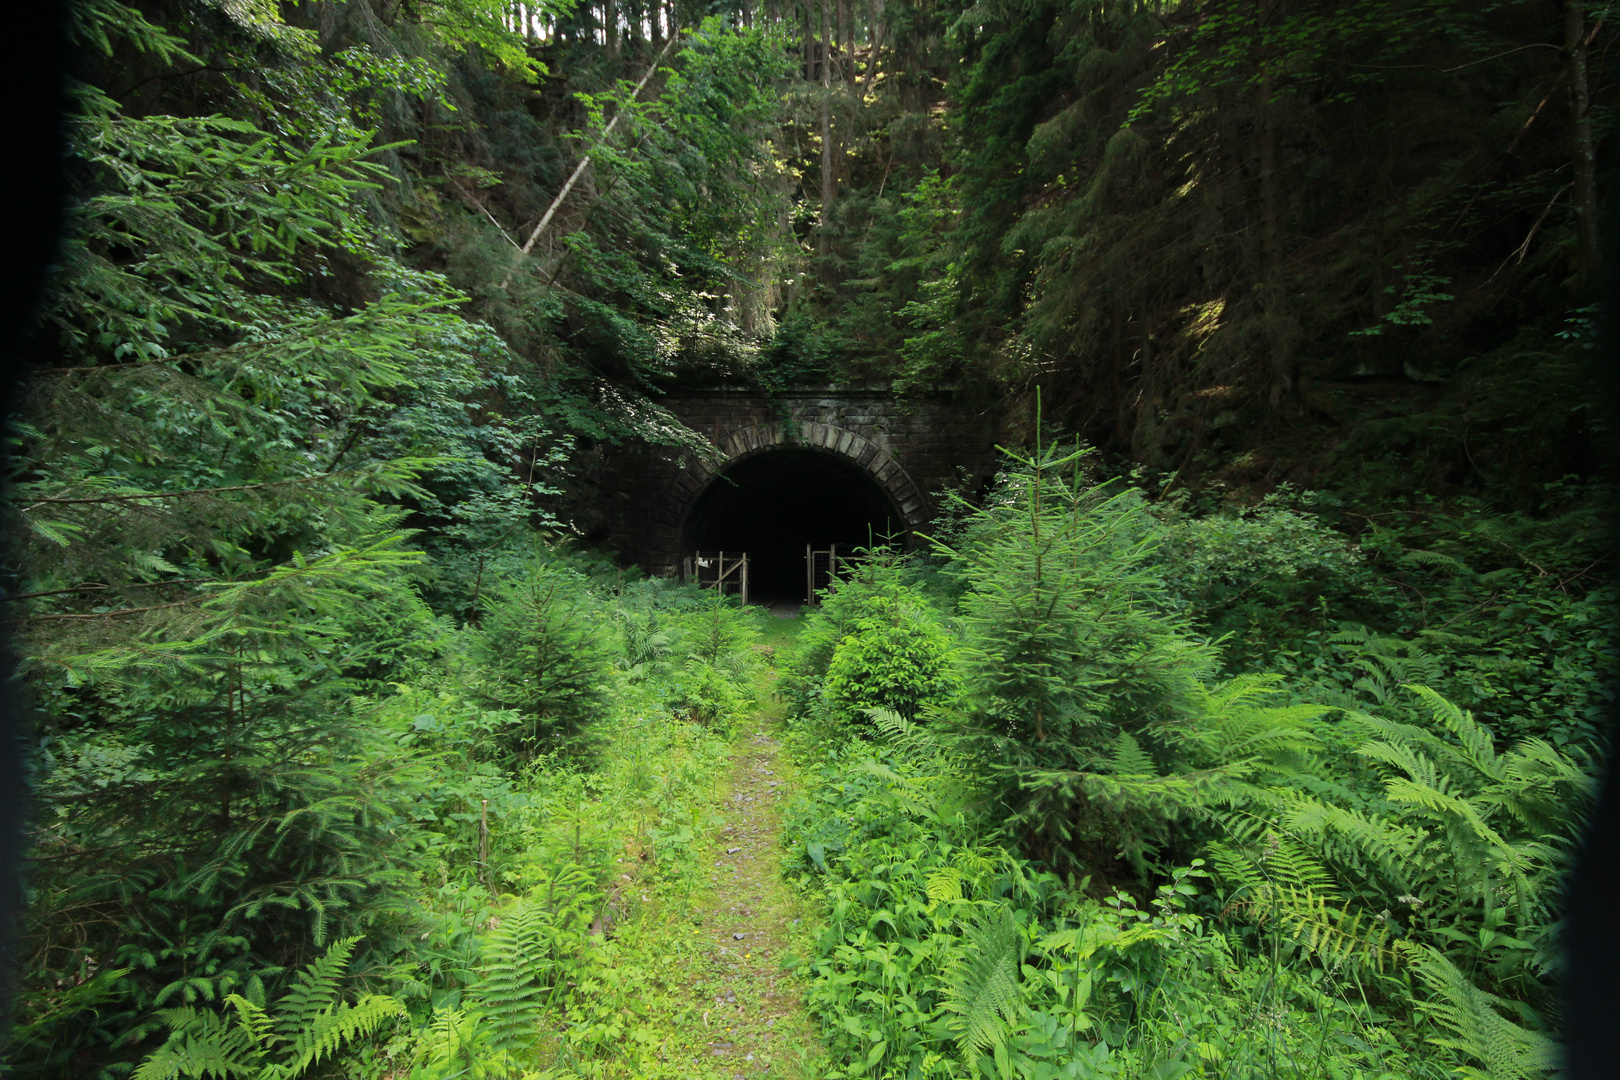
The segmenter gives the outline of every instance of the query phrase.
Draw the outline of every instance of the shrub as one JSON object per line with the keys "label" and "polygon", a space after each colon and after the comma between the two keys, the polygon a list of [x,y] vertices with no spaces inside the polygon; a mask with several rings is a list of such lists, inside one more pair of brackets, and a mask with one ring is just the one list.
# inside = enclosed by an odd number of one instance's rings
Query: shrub
{"label": "shrub", "polygon": [[1218,655],[1172,610],[1151,560],[1162,531],[1135,491],[1088,485],[1075,473],[1066,479],[1061,475],[1080,455],[1024,461],[1025,469],[967,525],[948,571],[968,584],[960,602],[966,696],[951,725],[971,740],[998,779],[1000,799],[1025,830],[1030,851],[1046,859],[1091,863],[1114,856],[1121,825],[1080,794],[1064,794],[1076,774],[1112,771],[1124,738],[1149,761],[1168,763],[1176,754],[1163,735],[1202,715],[1203,680],[1213,673]]}
{"label": "shrub", "polygon": [[868,652],[862,659],[848,658],[845,664],[856,665],[844,677],[857,677],[860,669],[877,670],[883,654],[900,655],[896,650],[915,654],[910,662],[918,667],[911,680],[921,677],[926,682],[938,665],[923,656],[936,651],[935,646],[949,647],[930,599],[921,591],[905,583],[909,561],[885,548],[872,549],[856,573],[834,581],[819,607],[808,618],[778,689],[791,702],[794,714],[804,719],[819,711],[847,718],[851,709],[875,705],[899,708],[903,701],[851,699],[841,704],[828,692],[827,684],[836,654],[847,640],[911,621],[926,623],[934,632],[924,632],[935,644],[903,643],[898,636],[886,647],[875,641],[861,645],[857,652]]}
{"label": "shrub", "polygon": [[755,650],[757,609],[737,607],[716,593],[701,609],[680,618],[677,638],[679,650],[685,653],[685,661],[673,683],[673,704],[696,723],[723,729],[746,715],[755,702],[751,679],[759,667]]}
{"label": "shrub", "polygon": [[484,693],[496,706],[518,710],[525,718],[512,747],[526,756],[576,743],[585,722],[606,708],[611,651],[608,626],[601,617],[601,606],[583,575],[558,562],[540,557],[530,561],[522,578],[493,590],[483,627],[477,632],[475,653],[488,673]]}
{"label": "shrub", "polygon": [[956,652],[947,633],[917,604],[886,603],[887,616],[858,620],[854,630],[837,645],[827,672],[824,691],[829,702],[847,718],[870,708],[889,708],[911,721],[925,705],[942,703],[955,694],[959,685],[954,668]]}

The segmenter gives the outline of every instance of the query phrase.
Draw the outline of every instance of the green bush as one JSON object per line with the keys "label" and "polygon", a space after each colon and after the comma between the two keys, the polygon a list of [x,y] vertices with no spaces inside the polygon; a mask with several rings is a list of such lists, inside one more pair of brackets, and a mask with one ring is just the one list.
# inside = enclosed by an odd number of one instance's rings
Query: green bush
{"label": "green bush", "polygon": [[1290,941],[1278,940],[1276,953],[1245,948],[1242,929],[1215,914],[1199,862],[1175,869],[1144,895],[1091,886],[1091,879],[1066,881],[998,844],[998,823],[962,791],[964,760],[920,728],[876,749],[858,744],[832,750],[817,786],[790,808],[785,835],[791,851],[788,871],[821,890],[828,918],[810,957],[810,1007],[819,1015],[833,1065],[828,1077],[1032,1078],[1233,1076],[1304,1077],[1438,1077],[1452,1075],[1455,1052],[1425,1040],[1435,1029],[1414,1030],[1404,1002],[1365,996],[1357,971],[1317,969]]}
{"label": "green bush", "polygon": [[888,708],[910,721],[924,706],[946,702],[960,689],[954,666],[957,653],[948,634],[917,605],[888,604],[887,617],[861,619],[836,648],[826,674],[824,693],[831,705],[848,718],[873,708]]}
{"label": "green bush", "polygon": [[1174,732],[1202,716],[1205,681],[1214,675],[1219,655],[1174,608],[1153,562],[1163,531],[1133,489],[1088,484],[1076,469],[1080,453],[1023,460],[986,506],[971,513],[945,572],[966,583],[959,603],[965,692],[959,707],[942,719],[976,747],[975,753],[997,779],[995,796],[1024,830],[1025,850],[1059,866],[1085,867],[1118,854],[1124,822],[1070,783],[1079,774],[1107,773],[1142,759],[1162,765],[1175,760]]}
{"label": "green bush", "polygon": [[671,704],[697,723],[722,730],[746,716],[756,702],[752,681],[760,666],[756,650],[758,609],[740,607],[715,593],[702,607],[680,617],[676,624],[675,650],[686,657],[682,666],[670,680]]}
{"label": "green bush", "polygon": [[[794,715],[801,719],[817,718],[842,723],[861,708],[876,706],[902,709],[909,701],[918,706],[925,698],[943,700],[953,681],[947,674],[950,645],[941,625],[942,619],[930,597],[908,581],[910,559],[885,548],[873,549],[853,574],[834,580],[819,606],[809,615],[777,689],[790,701]],[[840,672],[840,688],[836,693],[828,688],[836,654],[850,641],[909,623],[919,623],[916,634],[890,634],[887,646],[875,639],[850,648]],[[872,701],[863,696],[855,681],[863,670],[875,673],[885,665],[891,666],[892,690]]]}
{"label": "green bush", "polygon": [[1257,658],[1296,638],[1302,629],[1320,627],[1329,615],[1360,619],[1385,615],[1397,598],[1397,592],[1373,573],[1359,547],[1346,535],[1336,531],[1308,508],[1329,500],[1317,493],[1298,493],[1284,485],[1254,506],[1223,506],[1213,512],[1191,515],[1173,500],[1151,506],[1151,514],[1164,525],[1154,558],[1164,583],[1167,599],[1212,638],[1229,638],[1228,664]]}
{"label": "green bush", "polygon": [[368,994],[352,1004],[342,999],[341,981],[357,939],[348,938],[333,942],[323,956],[298,973],[271,1013],[262,1002],[231,993],[225,1000],[233,1015],[189,1007],[162,1010],[158,1015],[171,1032],[167,1042],[135,1071],[135,1080],[178,1080],[183,1077],[229,1076],[252,1080],[292,1080],[318,1068],[323,1058],[332,1059],[350,1044],[373,1035],[378,1029],[407,1015],[405,1005],[388,995]]}
{"label": "green bush", "polygon": [[[45,716],[37,731],[33,786],[39,809],[33,828],[24,960],[16,974],[19,1001],[7,1054],[14,1076],[55,1076],[90,1061],[84,1072],[128,1064],[145,1051],[152,1010],[218,1000],[229,993],[274,994],[297,964],[340,935],[365,935],[374,951],[398,948],[412,884],[409,815],[424,776],[409,754],[371,724],[344,672],[364,669],[377,653],[348,629],[371,607],[408,611],[337,556],[331,555],[237,592],[228,610],[234,625],[152,650],[162,662],[139,664],[109,651],[97,659],[95,686],[35,680]],[[393,627],[398,634],[433,633],[426,620]]]}
{"label": "green bush", "polygon": [[607,709],[612,646],[610,638],[611,624],[602,619],[603,606],[584,575],[557,560],[537,556],[529,562],[522,576],[491,591],[485,621],[475,637],[475,657],[485,669],[485,694],[495,706],[517,710],[526,720],[512,740],[512,749],[527,758],[549,749],[576,748],[586,723]]}

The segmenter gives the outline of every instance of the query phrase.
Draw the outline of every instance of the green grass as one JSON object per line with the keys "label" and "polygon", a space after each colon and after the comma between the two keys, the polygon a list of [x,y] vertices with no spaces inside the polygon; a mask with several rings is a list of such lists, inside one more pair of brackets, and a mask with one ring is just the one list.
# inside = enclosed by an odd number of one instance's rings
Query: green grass
{"label": "green grass", "polygon": [[[629,917],[603,942],[589,997],[602,1006],[581,1028],[592,1034],[566,1049],[556,1038],[544,1040],[542,1058],[555,1061],[560,1074],[611,1080],[700,1080],[737,1076],[807,1080],[822,1073],[824,1052],[805,1003],[807,980],[796,964],[810,953],[812,922],[799,896],[782,877],[780,851],[781,811],[797,789],[797,774],[778,741],[783,706],[772,696],[775,666],[762,671],[756,684],[761,705],[750,719],[737,723],[723,770],[690,809],[700,840],[674,880],[637,856],[631,840],[614,886]],[[786,656],[803,621],[772,619],[771,632],[757,645],[777,665]]]}
{"label": "green grass", "polygon": [[780,666],[796,642],[801,631],[807,620],[803,616],[792,618],[780,618],[768,614],[761,624],[760,644],[771,648],[776,655],[775,663]]}

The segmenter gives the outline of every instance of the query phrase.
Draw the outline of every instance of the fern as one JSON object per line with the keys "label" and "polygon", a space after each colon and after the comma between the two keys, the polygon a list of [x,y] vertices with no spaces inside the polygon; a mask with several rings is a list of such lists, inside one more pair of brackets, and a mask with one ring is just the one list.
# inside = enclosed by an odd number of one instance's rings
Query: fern
{"label": "fern", "polygon": [[1113,753],[1108,761],[1108,772],[1117,777],[1156,776],[1158,771],[1151,757],[1143,751],[1137,740],[1130,733],[1120,732],[1116,738]]}
{"label": "fern", "polygon": [[908,719],[894,709],[879,706],[861,710],[871,722],[887,743],[895,749],[903,760],[912,761],[924,760],[935,756],[945,748],[945,739],[928,727]]}
{"label": "fern", "polygon": [[1467,755],[1469,762],[1480,774],[1494,778],[1500,775],[1494,740],[1489,730],[1474,720],[1471,713],[1460,708],[1427,686],[1411,685],[1406,688],[1417,694],[1428,706],[1435,723],[1455,735]]}
{"label": "fern", "polygon": [[295,973],[293,985],[278,1003],[278,1014],[274,1025],[277,1036],[289,1040],[313,1027],[320,1017],[328,1013],[340,998],[339,983],[358,938],[349,938],[332,943],[323,956],[312,963],[307,970]]}
{"label": "fern", "polygon": [[1024,937],[1009,907],[1001,906],[986,912],[966,927],[963,934],[964,956],[948,971],[944,1009],[957,1015],[950,1025],[956,1033],[959,1047],[965,1058],[1005,1043],[1008,1025],[1017,1014],[1021,1001],[1018,975]]}
{"label": "fern", "polygon": [[563,1074],[549,1068],[537,1072],[518,1063],[509,1052],[493,1048],[487,1018],[477,1011],[445,1009],[437,1012],[417,1043],[416,1066],[410,1074],[413,1078],[421,1075],[420,1066],[426,1065],[428,1077],[446,1077],[452,1080],[508,1080],[519,1075],[525,1080],[558,1080]]}
{"label": "fern", "polygon": [[1240,849],[1224,844],[1211,845],[1211,860],[1222,878],[1234,888],[1224,913],[1241,912],[1259,926],[1272,926],[1330,967],[1369,963],[1380,970],[1392,955],[1388,922],[1341,901],[1330,871],[1298,842],[1268,831],[1259,847]]}
{"label": "fern", "polygon": [[1504,1000],[1477,987],[1445,956],[1432,947],[1422,949],[1412,964],[1433,998],[1419,1007],[1451,1034],[1430,1040],[1433,1044],[1461,1052],[1479,1064],[1462,1072],[1478,1080],[1543,1080],[1558,1063],[1558,1046],[1546,1036],[1513,1023],[1501,1015]]}
{"label": "fern", "polygon": [[341,1000],[340,984],[357,937],[334,942],[323,956],[295,977],[295,985],[279,1000],[273,1016],[261,1006],[235,993],[226,997],[231,1016],[189,1007],[159,1011],[158,1018],[172,1031],[166,1043],[147,1058],[135,1072],[135,1080],[178,1080],[182,1078],[241,1078],[245,1080],[293,1080],[354,1041],[372,1035],[388,1021],[406,1016],[404,1005],[388,995],[367,995],[352,1005]]}
{"label": "fern", "polygon": [[250,1031],[246,1028],[229,1026],[223,1017],[213,1012],[186,1007],[158,1011],[157,1018],[172,1031],[169,1040],[143,1062],[134,1074],[135,1080],[175,1080],[182,1077],[231,1077],[258,1078],[263,1065],[262,1054]]}
{"label": "fern", "polygon": [[1461,561],[1441,553],[1422,549],[1411,549],[1402,554],[1397,561],[1402,564],[1449,572],[1464,576],[1474,576],[1473,570]]}
{"label": "fern", "polygon": [[483,946],[481,979],[471,994],[488,1020],[490,1045],[502,1051],[527,1046],[533,1042],[551,987],[550,977],[556,965],[553,949],[556,928],[548,908],[533,900],[521,900],[501,915],[500,923]]}
{"label": "fern", "polygon": [[1385,636],[1376,636],[1358,623],[1341,623],[1339,631],[1328,638],[1329,643],[1348,647],[1350,668],[1361,673],[1351,684],[1381,705],[1387,705],[1395,695],[1396,689],[1404,684],[1435,682],[1442,675],[1442,661],[1412,642]]}
{"label": "fern", "polygon": [[1492,733],[1465,711],[1424,686],[1412,686],[1434,719],[1434,730],[1363,716],[1352,718],[1365,730],[1384,737],[1367,741],[1357,753],[1385,767],[1384,796],[1394,805],[1407,807],[1404,827],[1414,831],[1414,850],[1423,850],[1432,866],[1442,867],[1454,891],[1457,883],[1468,885],[1461,899],[1488,908],[1494,906],[1493,890],[1500,884],[1511,885],[1524,920],[1551,916],[1549,890],[1567,856],[1545,837],[1574,834],[1590,805],[1594,786],[1582,759],[1565,756],[1541,740],[1523,740],[1507,752],[1497,752]]}
{"label": "fern", "polygon": [[1421,856],[1430,834],[1414,824],[1296,794],[1289,800],[1280,825],[1293,836],[1314,841],[1326,858],[1365,873],[1369,871],[1390,884],[1398,892],[1412,890],[1414,879],[1427,877],[1432,867]]}
{"label": "fern", "polygon": [[925,892],[931,906],[944,902],[960,900],[962,896],[962,887],[965,879],[961,871],[951,866],[939,866],[932,871],[926,881]]}

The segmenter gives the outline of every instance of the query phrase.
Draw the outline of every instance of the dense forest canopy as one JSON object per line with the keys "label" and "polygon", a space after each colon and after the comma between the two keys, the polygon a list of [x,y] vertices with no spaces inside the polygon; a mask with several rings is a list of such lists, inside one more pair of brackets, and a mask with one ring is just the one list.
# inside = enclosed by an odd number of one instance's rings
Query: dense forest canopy
{"label": "dense forest canopy", "polygon": [[[70,7],[65,228],[9,423],[2,607],[34,711],[26,907],[4,1070],[16,1076],[707,1076],[650,1019],[680,980],[636,966],[674,941],[651,914],[692,920],[714,775],[770,685],[807,778],[782,824],[786,875],[817,914],[800,969],[819,1047],[802,1076],[1546,1076],[1558,1060],[1563,882],[1595,790],[1611,666],[1602,418],[1590,388],[1613,111],[1611,5],[1580,0],[798,0],[697,4],[684,0],[81,0]],[[989,490],[943,492],[930,544],[874,554],[802,619],[792,651],[762,613],[618,565],[599,547],[602,461],[627,442],[702,453],[707,441],[659,402],[672,389],[859,387],[976,401],[1003,420],[1006,463]]]}

